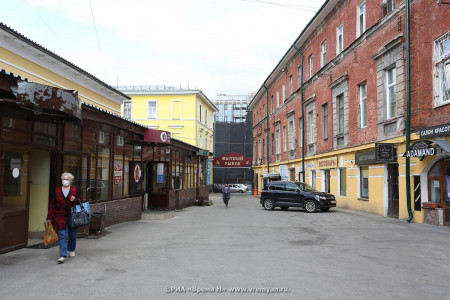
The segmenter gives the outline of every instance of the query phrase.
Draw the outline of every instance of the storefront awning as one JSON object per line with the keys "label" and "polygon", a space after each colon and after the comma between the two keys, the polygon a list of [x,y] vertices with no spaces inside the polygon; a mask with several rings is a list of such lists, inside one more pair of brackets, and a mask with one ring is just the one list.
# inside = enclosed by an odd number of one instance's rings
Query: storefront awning
{"label": "storefront awning", "polygon": [[449,152],[450,154],[450,141],[444,140],[433,140],[434,144],[438,145],[440,147],[447,152]]}
{"label": "storefront awning", "polygon": [[11,90],[15,97],[15,104],[31,107],[35,110],[37,114],[45,113],[62,115],[77,119],[81,119],[81,109],[79,102],[78,94],[76,91],[66,90],[33,82],[23,81],[17,81],[17,87],[12,85]]}

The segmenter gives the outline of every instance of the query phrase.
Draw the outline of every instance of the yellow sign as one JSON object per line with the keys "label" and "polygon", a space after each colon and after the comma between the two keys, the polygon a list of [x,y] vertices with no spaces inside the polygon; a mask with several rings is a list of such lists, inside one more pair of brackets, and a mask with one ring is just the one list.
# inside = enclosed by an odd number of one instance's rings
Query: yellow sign
{"label": "yellow sign", "polygon": [[332,157],[330,158],[320,159],[318,160],[317,169],[332,169],[337,168],[337,159],[336,157]]}

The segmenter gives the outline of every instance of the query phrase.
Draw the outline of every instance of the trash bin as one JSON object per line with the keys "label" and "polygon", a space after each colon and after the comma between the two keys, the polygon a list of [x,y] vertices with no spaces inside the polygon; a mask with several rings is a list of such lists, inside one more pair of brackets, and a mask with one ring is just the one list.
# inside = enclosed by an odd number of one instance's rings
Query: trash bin
{"label": "trash bin", "polygon": [[103,232],[104,228],[105,213],[98,212],[94,212],[91,216],[91,223],[89,227],[89,232],[92,234],[100,234]]}

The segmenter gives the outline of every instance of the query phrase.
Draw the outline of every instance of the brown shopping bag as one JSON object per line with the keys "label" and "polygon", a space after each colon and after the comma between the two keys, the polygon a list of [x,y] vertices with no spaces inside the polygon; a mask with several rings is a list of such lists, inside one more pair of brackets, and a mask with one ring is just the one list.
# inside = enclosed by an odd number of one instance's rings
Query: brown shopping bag
{"label": "brown shopping bag", "polygon": [[44,238],[44,244],[47,245],[54,243],[58,241],[58,237],[57,234],[54,229],[51,222],[46,222],[48,221],[44,222],[45,227]]}

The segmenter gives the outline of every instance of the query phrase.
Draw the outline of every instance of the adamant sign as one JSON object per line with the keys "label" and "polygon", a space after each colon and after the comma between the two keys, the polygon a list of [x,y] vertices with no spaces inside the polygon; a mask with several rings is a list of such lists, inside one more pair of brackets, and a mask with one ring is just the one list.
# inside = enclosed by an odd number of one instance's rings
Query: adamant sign
{"label": "adamant sign", "polygon": [[427,140],[422,140],[417,142],[410,146],[406,152],[404,153],[403,157],[418,157],[421,162],[423,160],[425,156],[432,156],[436,154],[436,149],[430,145],[434,142],[432,142]]}

